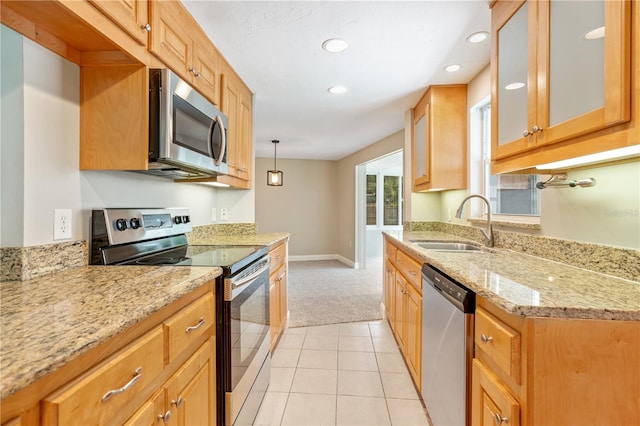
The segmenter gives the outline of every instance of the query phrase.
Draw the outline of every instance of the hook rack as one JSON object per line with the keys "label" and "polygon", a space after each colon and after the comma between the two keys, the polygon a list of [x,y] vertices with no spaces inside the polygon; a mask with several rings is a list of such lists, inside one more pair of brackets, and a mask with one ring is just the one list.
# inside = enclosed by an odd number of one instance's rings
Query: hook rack
{"label": "hook rack", "polygon": [[579,180],[567,180],[567,174],[554,174],[547,180],[543,182],[539,182],[535,185],[539,189],[544,189],[550,187],[578,187],[590,187],[595,186],[596,182],[595,178],[587,178]]}

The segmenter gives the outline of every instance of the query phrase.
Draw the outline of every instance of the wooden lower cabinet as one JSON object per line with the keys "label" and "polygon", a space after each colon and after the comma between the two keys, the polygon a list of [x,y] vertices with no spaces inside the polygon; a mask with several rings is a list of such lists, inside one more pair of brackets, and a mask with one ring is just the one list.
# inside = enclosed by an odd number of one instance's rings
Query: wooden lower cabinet
{"label": "wooden lower cabinet", "polygon": [[518,402],[511,394],[507,387],[501,383],[499,379],[493,375],[487,367],[476,359],[473,361],[472,380],[473,385],[472,394],[472,425],[492,426],[499,425],[503,423],[513,426],[518,426],[520,423],[520,406]]}
{"label": "wooden lower cabinet", "polygon": [[154,426],[162,423],[169,424],[172,415],[171,410],[165,408],[165,394],[164,389],[159,389],[131,418],[124,423],[125,426]]}
{"label": "wooden lower cabinet", "polygon": [[[213,281],[212,281],[145,319],[99,346],[14,395],[1,402],[2,425],[148,425],[212,425],[216,423],[216,373]],[[105,358],[104,351],[111,354]]]}
{"label": "wooden lower cabinet", "polygon": [[171,422],[180,426],[195,425],[213,425],[216,419],[215,402],[215,364],[213,342],[208,342],[203,345],[176,373],[168,382],[166,386],[166,399],[169,403],[166,407],[172,411],[172,418],[178,420]]}
{"label": "wooden lower cabinet", "polygon": [[42,400],[42,423],[46,425],[90,424],[110,425],[124,413],[130,413],[136,410],[134,395],[142,393],[161,373],[164,367],[163,347],[164,343],[162,328],[157,327],[129,345],[115,356],[61,389]]}
{"label": "wooden lower cabinet", "polygon": [[475,358],[473,362],[471,416],[473,425],[584,425],[588,424],[619,425],[637,424],[640,414],[640,387],[638,383],[640,372],[640,322],[565,318],[523,317],[509,314],[478,295],[477,300],[475,331]]}
{"label": "wooden lower cabinet", "polygon": [[163,388],[158,390],[125,424],[126,426],[167,424],[172,425],[211,425],[215,423],[216,404],[215,391],[215,343],[213,339],[203,345],[198,350],[168,381]]}
{"label": "wooden lower cabinet", "polygon": [[419,389],[421,388],[421,372],[422,350],[422,296],[413,286],[409,285],[405,297],[404,317],[405,321],[405,358],[410,371]]}
{"label": "wooden lower cabinet", "polygon": [[419,261],[402,251],[385,239],[385,267],[384,278],[386,315],[405,360],[416,387],[420,390],[421,386],[422,332],[422,297],[421,288],[417,286],[419,282],[417,275]]}
{"label": "wooden lower cabinet", "polygon": [[395,311],[394,307],[395,301],[395,269],[393,265],[389,260],[385,260],[384,290],[385,298],[385,305],[386,317],[391,324],[395,319]]}
{"label": "wooden lower cabinet", "polygon": [[270,349],[274,350],[280,336],[286,327],[288,315],[288,302],[287,279],[288,270],[287,255],[287,242],[282,242],[270,250],[270,254],[271,260],[269,282],[270,287],[269,291],[270,303],[270,336],[271,340]]}

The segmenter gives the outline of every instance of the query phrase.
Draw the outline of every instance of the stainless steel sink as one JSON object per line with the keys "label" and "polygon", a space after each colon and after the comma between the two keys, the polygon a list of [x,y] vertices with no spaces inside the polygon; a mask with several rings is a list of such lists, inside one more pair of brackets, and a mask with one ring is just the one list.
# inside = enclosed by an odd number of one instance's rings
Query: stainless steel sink
{"label": "stainless steel sink", "polygon": [[480,251],[483,249],[480,247],[464,243],[448,242],[421,241],[416,241],[412,243],[427,250],[443,251],[460,252]]}

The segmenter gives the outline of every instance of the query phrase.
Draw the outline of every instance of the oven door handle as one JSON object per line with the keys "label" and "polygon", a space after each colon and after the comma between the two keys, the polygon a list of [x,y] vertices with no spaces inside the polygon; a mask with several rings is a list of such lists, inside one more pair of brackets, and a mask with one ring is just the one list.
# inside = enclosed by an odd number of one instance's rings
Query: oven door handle
{"label": "oven door handle", "polygon": [[233,279],[224,279],[224,291],[225,301],[230,301],[247,288],[255,281],[257,280],[259,276],[269,269],[271,263],[269,257],[266,257],[262,266],[248,275]]}

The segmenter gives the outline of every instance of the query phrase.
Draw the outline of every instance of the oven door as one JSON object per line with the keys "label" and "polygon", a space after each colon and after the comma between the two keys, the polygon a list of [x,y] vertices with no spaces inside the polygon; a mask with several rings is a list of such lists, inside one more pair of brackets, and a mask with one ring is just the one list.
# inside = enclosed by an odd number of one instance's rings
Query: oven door
{"label": "oven door", "polygon": [[254,420],[269,382],[269,347],[270,343],[269,308],[269,257],[268,254],[236,275],[224,280],[223,326],[224,340],[224,351],[223,358],[225,373],[225,424],[251,424]]}

